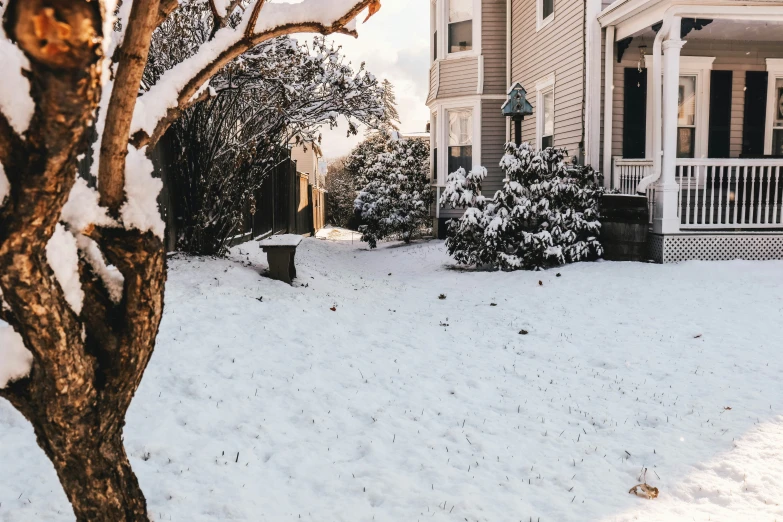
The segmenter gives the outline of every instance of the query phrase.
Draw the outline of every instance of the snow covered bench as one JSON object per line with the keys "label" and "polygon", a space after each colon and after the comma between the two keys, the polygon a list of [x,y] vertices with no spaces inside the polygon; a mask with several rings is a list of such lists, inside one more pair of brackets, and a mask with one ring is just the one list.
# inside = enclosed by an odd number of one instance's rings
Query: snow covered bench
{"label": "snow covered bench", "polygon": [[294,261],[296,248],[302,242],[302,236],[293,234],[283,234],[281,235],[276,235],[260,241],[259,245],[267,255],[270,274],[271,278],[291,284],[296,275],[296,270]]}

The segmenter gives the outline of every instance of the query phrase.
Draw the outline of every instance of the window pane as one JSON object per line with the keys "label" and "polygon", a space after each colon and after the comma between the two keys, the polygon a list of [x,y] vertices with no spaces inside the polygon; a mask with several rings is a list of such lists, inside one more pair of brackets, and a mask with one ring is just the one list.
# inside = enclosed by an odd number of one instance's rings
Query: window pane
{"label": "window pane", "polygon": [[461,146],[472,145],[473,124],[471,111],[448,111],[449,119],[449,146]]}
{"label": "window pane", "polygon": [[449,147],[448,173],[456,172],[460,168],[464,168],[468,173],[472,168],[472,146],[461,146],[457,147]]}
{"label": "window pane", "polygon": [[776,79],[775,100],[775,116],[774,127],[783,127],[783,78]]}
{"label": "window pane", "polygon": [[553,136],[549,135],[551,136],[544,136],[542,139],[542,149],[553,147]]}
{"label": "window pane", "polygon": [[472,20],[465,21],[459,22],[449,24],[449,53],[459,52],[472,50],[472,37],[473,33],[472,26]]}
{"label": "window pane", "polygon": [[685,127],[687,128],[678,128],[677,151],[677,158],[694,158],[695,129]]}
{"label": "window pane", "polygon": [[449,23],[468,21],[473,18],[473,0],[449,0]]}
{"label": "window pane", "polygon": [[437,29],[434,33],[433,38],[433,60],[437,60],[438,56],[438,36]]}
{"label": "window pane", "polygon": [[554,0],[539,0],[542,1],[542,19],[545,19],[552,15],[554,11]]}
{"label": "window pane", "polygon": [[543,94],[543,136],[552,136],[554,132],[554,91],[549,91]]}
{"label": "window pane", "polygon": [[771,154],[778,156],[783,156],[783,129],[777,129],[773,131],[773,144]]}
{"label": "window pane", "polygon": [[683,126],[688,126],[695,125],[696,91],[696,77],[692,76],[681,76],[679,80],[678,109],[678,125]]}

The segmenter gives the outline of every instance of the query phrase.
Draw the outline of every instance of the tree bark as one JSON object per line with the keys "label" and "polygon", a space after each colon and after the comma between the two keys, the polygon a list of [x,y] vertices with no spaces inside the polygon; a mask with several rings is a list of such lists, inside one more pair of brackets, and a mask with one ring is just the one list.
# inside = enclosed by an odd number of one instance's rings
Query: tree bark
{"label": "tree bark", "polygon": [[[166,270],[163,240],[150,233],[121,227],[70,231],[81,239],[94,241],[107,264],[115,266],[124,278],[121,301],[113,302],[93,258],[81,252],[78,269],[84,293],[83,307],[79,313],[70,305],[47,259],[46,247],[54,232],[75,181],[76,162],[84,136],[94,119],[101,93],[102,40],[104,4],[93,0],[8,0],[2,21],[5,32],[29,60],[28,81],[35,108],[26,131],[18,133],[0,112],[0,159],[11,187],[10,195],[0,208],[0,318],[10,324],[22,338],[33,359],[30,375],[1,389],[0,394],[32,423],[40,447],[52,462],[79,522],[147,522],[146,500],[133,473],[122,443],[124,418],[151,357],[162,316]],[[153,29],[179,4],[174,0],[136,0],[133,4],[108,111],[99,166],[100,199],[115,217],[125,197],[125,164],[131,119]],[[357,0],[360,4],[333,27],[324,28],[317,24],[283,26],[274,34],[288,34],[296,28],[312,28],[317,31],[338,31],[361,7],[378,0]],[[221,56],[224,62],[208,68],[196,81],[254,43],[249,41]]]}
{"label": "tree bark", "polygon": [[121,430],[104,434],[100,432],[100,422],[80,424],[76,432],[66,432],[46,420],[32,423],[39,441],[54,466],[61,484],[73,508],[77,522],[148,522],[148,516],[145,498],[131,467],[122,442]]}

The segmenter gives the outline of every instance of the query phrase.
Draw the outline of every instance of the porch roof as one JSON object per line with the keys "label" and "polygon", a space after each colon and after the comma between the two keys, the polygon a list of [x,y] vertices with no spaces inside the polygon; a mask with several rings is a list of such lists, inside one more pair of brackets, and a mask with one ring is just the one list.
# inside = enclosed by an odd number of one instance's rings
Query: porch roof
{"label": "porch roof", "polygon": [[[598,19],[602,27],[616,26],[616,39],[619,40],[635,34],[662,20],[669,9],[676,8],[681,16],[717,19],[742,20],[749,21],[762,19],[765,23],[783,21],[783,0],[756,0],[752,1],[736,0],[616,0],[599,14]],[[734,39],[723,34],[721,39]],[[768,41],[776,38],[767,38]]]}

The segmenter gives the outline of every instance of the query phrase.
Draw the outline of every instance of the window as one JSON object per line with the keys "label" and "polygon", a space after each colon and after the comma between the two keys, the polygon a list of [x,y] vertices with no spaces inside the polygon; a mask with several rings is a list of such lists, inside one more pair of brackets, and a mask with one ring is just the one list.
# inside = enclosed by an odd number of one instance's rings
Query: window
{"label": "window", "polygon": [[449,0],[448,48],[449,53],[469,51],[473,49],[473,0]]}
{"label": "window", "polygon": [[437,115],[433,113],[431,119],[432,123],[430,131],[431,140],[432,158],[432,177],[433,181],[437,181],[438,177],[438,131],[439,133]]}
{"label": "window", "polygon": [[461,167],[468,171],[472,170],[473,134],[473,118],[472,111],[468,110],[448,110],[449,126],[448,161],[448,173],[455,172]]}
{"label": "window", "polygon": [[554,123],[554,93],[553,89],[543,94],[543,125],[541,146],[544,148],[553,147]]}
{"label": "window", "polygon": [[697,76],[680,76],[679,82],[678,101],[677,142],[677,158],[695,158],[696,117],[697,97]]}
{"label": "window", "polygon": [[546,26],[554,20],[554,0],[537,0],[537,20],[536,31],[540,30]]}
{"label": "window", "polygon": [[783,78],[777,78],[775,83],[773,112],[772,131],[772,148],[771,155],[783,156]]}
{"label": "window", "polygon": [[431,23],[432,43],[432,60],[434,61],[438,59],[438,38],[437,23],[438,19],[437,12],[437,3],[433,1],[431,4],[431,10],[430,19]]}
{"label": "window", "polygon": [[554,146],[554,120],[555,104],[554,95],[555,79],[554,74],[536,83],[537,96],[536,113],[536,142],[538,148],[541,149]]}

